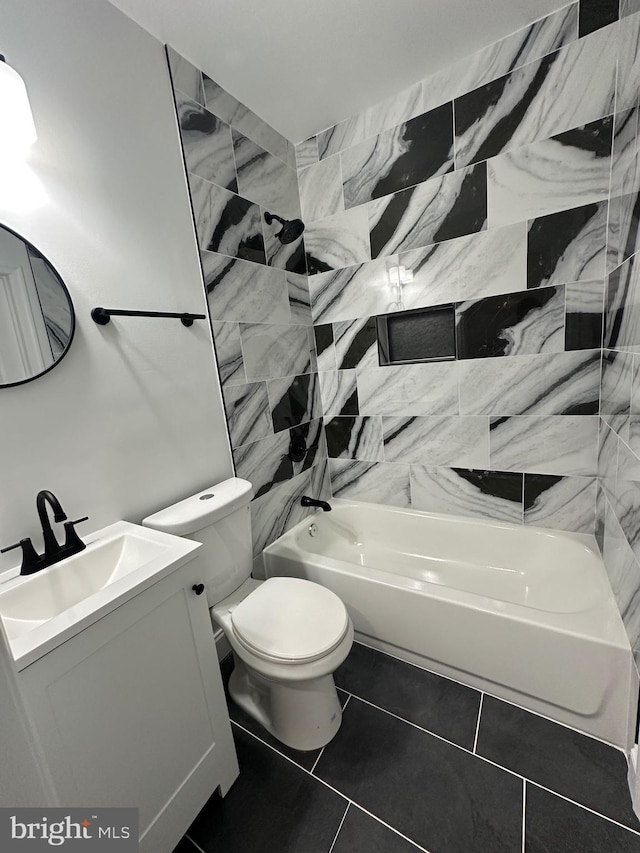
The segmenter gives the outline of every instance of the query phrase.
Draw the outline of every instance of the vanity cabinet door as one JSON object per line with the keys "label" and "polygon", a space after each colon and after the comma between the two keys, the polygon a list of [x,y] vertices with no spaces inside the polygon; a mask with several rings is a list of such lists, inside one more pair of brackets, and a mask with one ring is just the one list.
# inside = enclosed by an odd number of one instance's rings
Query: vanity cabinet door
{"label": "vanity cabinet door", "polygon": [[60,806],[126,806],[139,808],[140,850],[144,853],[170,853],[210,795],[219,787],[223,795],[239,774],[205,595],[196,595],[191,586],[199,582],[198,560],[193,561],[149,588],[21,672],[25,693],[54,782]]}

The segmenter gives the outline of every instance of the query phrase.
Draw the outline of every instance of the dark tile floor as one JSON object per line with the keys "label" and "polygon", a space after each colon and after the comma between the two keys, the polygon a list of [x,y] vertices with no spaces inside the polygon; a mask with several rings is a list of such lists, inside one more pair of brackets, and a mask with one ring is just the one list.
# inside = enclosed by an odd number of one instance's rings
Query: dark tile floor
{"label": "dark tile floor", "polygon": [[[355,643],[351,655],[335,675],[344,707],[342,729],[325,749],[304,754],[281,745],[231,702],[230,711],[241,774],[224,800],[214,793],[174,853],[411,853],[421,849],[430,853],[640,853],[640,823],[632,811],[626,781],[626,762],[622,753],[596,740],[477,691]],[[229,663],[222,672],[228,677]]]}

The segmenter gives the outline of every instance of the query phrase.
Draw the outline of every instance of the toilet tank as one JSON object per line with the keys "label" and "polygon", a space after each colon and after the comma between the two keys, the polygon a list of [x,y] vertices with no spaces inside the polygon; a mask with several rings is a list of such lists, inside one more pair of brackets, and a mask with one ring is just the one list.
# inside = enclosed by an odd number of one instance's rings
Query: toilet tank
{"label": "toilet tank", "polygon": [[238,478],[231,478],[198,493],[143,519],[142,524],[151,528],[185,537],[202,543],[201,556],[206,590],[209,606],[216,604],[229,595],[250,577],[252,568],[252,542],[249,504],[253,494],[251,482]]}

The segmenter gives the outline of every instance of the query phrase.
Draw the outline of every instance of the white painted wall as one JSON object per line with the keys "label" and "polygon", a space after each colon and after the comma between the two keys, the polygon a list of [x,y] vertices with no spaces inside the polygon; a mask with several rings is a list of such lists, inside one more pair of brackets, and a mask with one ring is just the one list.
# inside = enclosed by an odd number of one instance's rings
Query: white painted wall
{"label": "white painted wall", "polygon": [[[188,330],[177,320],[122,319],[100,328],[89,317],[93,306],[203,312],[205,304],[163,46],[105,0],[3,0],[0,50],[26,81],[39,135],[23,175],[14,168],[0,171],[0,221],[30,240],[57,268],[71,292],[77,314],[77,332],[68,356],[53,371],[29,384],[0,390],[0,547],[31,534],[40,546],[34,496],[43,487],[54,490],[70,517],[91,516],[80,532],[97,529],[119,518],[136,521],[164,505],[231,475],[232,467],[208,323],[199,320]],[[0,561],[0,571],[16,564],[16,552]]]}

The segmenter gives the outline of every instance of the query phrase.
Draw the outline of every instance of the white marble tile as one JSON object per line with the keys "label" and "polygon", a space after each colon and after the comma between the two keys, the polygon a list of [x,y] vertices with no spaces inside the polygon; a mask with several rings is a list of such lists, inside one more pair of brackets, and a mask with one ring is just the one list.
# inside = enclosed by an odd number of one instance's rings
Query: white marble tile
{"label": "white marble tile", "polygon": [[351,146],[358,144],[366,138],[367,133],[365,113],[359,113],[317,134],[319,159],[323,159],[333,155]]}
{"label": "white marble tile", "polygon": [[176,91],[175,93],[176,107],[186,166],[188,171],[227,189],[234,192],[238,191],[232,140],[230,126],[208,111],[200,104]]}
{"label": "white marble tile", "polygon": [[395,366],[381,366],[371,361],[364,366],[357,368],[358,400],[360,415],[388,415],[411,416],[446,415],[458,414],[459,409],[458,400],[457,373],[458,366],[456,361]]}
{"label": "white marble tile", "polygon": [[620,0],[620,18],[626,17],[640,11],[640,0]]}
{"label": "white marble tile", "polygon": [[302,496],[311,492],[311,470],[302,473],[276,486],[260,497],[252,501],[250,505],[254,557],[261,555],[262,550],[302,520],[312,513],[312,509],[301,507],[300,500]]}
{"label": "white marble tile", "polygon": [[[322,459],[326,459],[326,447],[322,422],[318,419],[302,426],[287,430],[240,447],[232,451],[237,476],[247,480],[252,483],[255,499],[282,483],[308,469]],[[305,443],[307,449],[301,461],[293,462],[290,453],[292,440]]]}
{"label": "white marble tile", "polygon": [[610,274],[608,279],[606,295],[604,344],[608,347],[623,350],[636,351],[640,349],[640,257],[634,255]]}
{"label": "white marble tile", "polygon": [[383,462],[365,462],[357,460],[329,459],[332,493],[335,498],[350,499],[402,507],[409,507],[410,501],[409,464],[391,464]]}
{"label": "white marble tile", "polygon": [[594,476],[597,468],[598,418],[594,416],[565,415],[561,416],[531,417],[521,416],[491,419],[490,442],[490,467],[497,470],[510,471],[522,471],[530,473]]}
{"label": "white marble tile", "polygon": [[269,413],[269,404],[266,384],[262,382],[232,386],[223,388],[223,395],[230,439],[233,448],[265,437],[273,433],[272,425]]}
{"label": "white marble tile", "polygon": [[315,221],[327,218],[344,210],[344,204],[342,188],[342,174],[339,156],[333,156],[300,170],[298,174],[301,212],[302,218],[307,226]]}
{"label": "white marble tile", "polygon": [[286,219],[295,219],[300,217],[300,206],[296,171],[284,163],[277,157],[262,148],[250,139],[233,130],[233,144],[239,193],[245,198],[264,207]]}
{"label": "white marble tile", "polygon": [[245,385],[247,380],[245,372],[238,323],[212,321],[211,325],[214,339],[215,351],[221,383],[224,387],[234,385]]}
{"label": "white marble tile", "polygon": [[611,507],[607,505],[605,520],[604,550],[603,559],[612,590],[632,645],[636,644],[640,635],[640,566]]}
{"label": "white marble tile", "polygon": [[603,420],[624,438],[628,439],[629,421],[632,393],[633,365],[633,355],[629,353],[609,350],[603,349],[600,408],[600,413]]}
{"label": "white marble tile", "polygon": [[640,148],[639,125],[640,110],[637,106],[631,109],[619,112],[615,116],[615,122],[612,157],[611,184],[611,197],[640,192]]}
{"label": "white marble tile", "polygon": [[203,251],[201,257],[210,315],[212,319],[243,322],[286,323],[290,320],[289,291],[284,271],[241,260],[216,253]]}
{"label": "white marble tile", "polygon": [[522,499],[522,474],[445,468],[435,468],[419,465],[410,465],[411,487],[411,502],[412,508],[423,511],[489,519],[521,524],[523,515]]}
{"label": "white marble tile", "polygon": [[456,125],[456,167],[462,166],[494,156],[508,149],[528,144],[605,116],[613,112],[618,38],[617,24],[613,24],[578,40],[538,61],[530,63],[487,85],[491,87],[491,98],[483,87],[457,99],[455,103]]}
{"label": "white marble tile", "polygon": [[[358,404],[355,369],[318,372],[324,417],[335,417],[339,415],[358,415]],[[367,412],[362,414],[371,414]]]}
{"label": "white marble tile", "polygon": [[617,475],[618,443],[619,445],[618,437],[614,430],[610,428],[606,422],[601,419],[599,425],[599,437],[598,454],[597,475],[601,484],[607,489],[610,483],[616,479]]}
{"label": "white marble tile", "polygon": [[394,255],[381,259],[313,275],[308,278],[314,323],[323,323],[353,319],[380,313],[385,313],[392,309],[395,295],[390,278],[390,268],[398,265],[398,257]]}
{"label": "white marble tile", "polygon": [[337,365],[340,370],[378,363],[377,335],[375,318],[366,318],[351,322],[337,322],[333,326],[334,341]]}
{"label": "white marble tile", "polygon": [[299,143],[295,146],[296,164],[298,170],[302,169],[319,161],[317,136],[313,136]]}
{"label": "white marble tile", "polygon": [[612,118],[608,118],[494,157],[488,161],[488,228],[503,226],[608,198],[611,160]]}
{"label": "white marble tile", "polygon": [[311,311],[309,289],[307,276],[290,272],[286,272],[286,276],[291,322],[303,325],[312,326],[313,323]]}
{"label": "white marble tile", "polygon": [[495,229],[450,241],[447,245],[460,244],[457,266],[458,278],[458,299],[463,300],[517,291],[526,289],[527,271],[527,232],[526,223],[520,223],[503,228]]}
{"label": "white marble tile", "polygon": [[459,362],[458,369],[461,414],[487,414],[501,416],[524,415],[558,415],[586,409],[596,412],[599,396],[600,368],[600,352],[596,350],[565,353],[472,359]]}
{"label": "white marble tile", "polygon": [[307,373],[313,368],[309,342],[309,331],[307,326],[266,324],[240,324],[240,331],[245,369],[248,381],[254,381],[260,379],[270,379]]}
{"label": "white marble tile", "polygon": [[364,111],[365,138],[373,137],[386,130],[407,121],[425,111],[422,106],[422,84],[418,82],[386,99],[375,104]]}
{"label": "white marble tile", "polygon": [[564,477],[559,478],[545,475],[527,474],[525,478],[525,500],[524,523],[549,528],[593,535],[595,527],[596,480],[592,478]]}
{"label": "white marble tile", "polygon": [[387,462],[417,463],[426,465],[484,469],[489,467],[489,450],[488,417],[433,416],[435,417],[382,417],[385,458]]}
{"label": "white marble tile", "polygon": [[188,97],[196,101],[201,105],[205,105],[204,95],[203,80],[201,72],[191,63],[171,47],[167,44],[166,49],[171,75],[173,87],[183,93]]}
{"label": "white marble tile", "polygon": [[197,235],[201,249],[218,252],[231,257],[237,257],[259,263],[265,263],[265,257],[260,208],[241,197],[194,175],[188,176]]}
{"label": "white marble tile", "polygon": [[338,269],[371,260],[367,208],[362,206],[313,223],[305,231],[304,237],[309,275],[330,269]]}
{"label": "white marble tile", "polygon": [[542,57],[574,41],[577,37],[578,5],[577,1],[471,55],[445,68],[423,81],[424,102],[422,106],[425,110],[470,91],[519,67]]}
{"label": "white marble tile", "polygon": [[626,17],[620,27],[620,38],[616,110],[621,111],[635,106],[638,101],[640,86],[640,12]]}
{"label": "white marble tile", "polygon": [[279,158],[292,169],[296,168],[294,146],[273,128],[214,81],[203,74],[205,101],[206,107],[225,121],[234,129],[251,139],[260,146]]}

